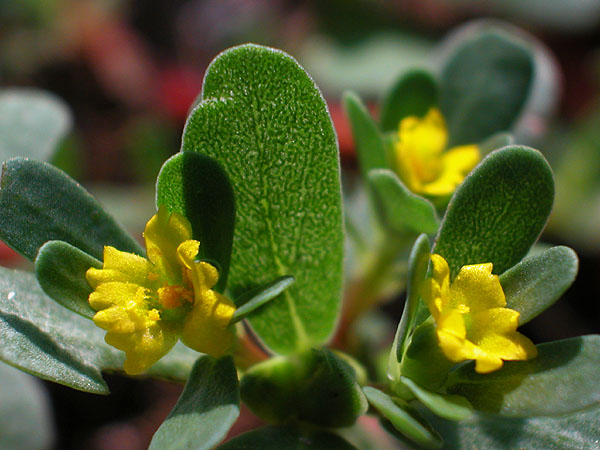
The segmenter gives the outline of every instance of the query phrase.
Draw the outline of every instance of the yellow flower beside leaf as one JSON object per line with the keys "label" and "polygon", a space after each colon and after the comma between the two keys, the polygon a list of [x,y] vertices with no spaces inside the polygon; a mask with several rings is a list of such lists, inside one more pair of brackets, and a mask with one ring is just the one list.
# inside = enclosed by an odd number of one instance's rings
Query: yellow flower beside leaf
{"label": "yellow flower beside leaf", "polygon": [[448,134],[445,122],[443,117],[437,108],[431,108],[423,119],[413,116],[403,118],[399,126],[398,137],[395,147],[396,166],[399,176],[410,190],[419,194],[431,196],[448,196],[453,192],[480,160],[478,145],[467,145],[455,147],[445,151],[448,140]]}
{"label": "yellow flower beside leaf", "polygon": [[219,279],[217,269],[208,263],[195,261],[201,243],[192,239],[191,225],[186,218],[176,213],[170,214],[162,207],[147,223],[144,234],[148,259],[107,246],[104,249],[104,263],[102,269],[90,268],[86,274],[87,281],[94,290],[89,297],[90,306],[97,311],[93,319],[96,324],[107,331],[105,339],[107,343],[126,353],[124,369],[128,374],[138,374],[149,368],[170,350],[180,338],[187,346],[197,351],[219,357],[227,352],[233,343],[234,333],[227,327],[236,308],[231,300],[211,289]]}
{"label": "yellow flower beside leaf", "polygon": [[434,319],[439,346],[447,358],[455,362],[459,362],[472,359],[476,361],[475,370],[479,373],[487,373],[500,369],[504,360],[527,360],[537,356],[536,347],[528,338],[517,332],[519,313],[506,307],[506,299],[497,275],[492,275],[492,263],[463,266],[451,284],[449,265],[441,255],[433,254],[431,258],[433,265],[433,277],[427,280],[422,293],[423,297]]}

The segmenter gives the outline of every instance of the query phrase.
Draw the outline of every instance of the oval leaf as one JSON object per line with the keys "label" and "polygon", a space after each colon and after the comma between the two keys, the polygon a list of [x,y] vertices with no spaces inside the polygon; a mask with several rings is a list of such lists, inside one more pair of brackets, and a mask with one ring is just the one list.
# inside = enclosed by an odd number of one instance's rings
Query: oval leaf
{"label": "oval leaf", "polygon": [[520,312],[519,325],[523,325],[537,316],[559,299],[574,281],[578,270],[578,259],[576,253],[568,247],[560,246],[551,248],[539,254],[527,258],[501,275],[500,281],[506,297],[507,307]]}
{"label": "oval leaf", "polygon": [[535,242],[543,229],[552,207],[554,192],[554,184],[551,170],[547,162],[539,152],[530,148],[518,146],[509,146],[492,153],[475,168],[458,188],[451,200],[439,231],[433,252],[445,257],[450,267],[452,280],[463,265],[493,262],[493,273],[500,274],[520,261]]}
{"label": "oval leaf", "polygon": [[49,241],[41,247],[35,260],[36,277],[41,287],[46,294],[63,306],[78,314],[91,320],[96,312],[89,304],[88,299],[93,290],[88,283],[85,276],[88,269],[92,267],[99,269],[103,267],[101,262],[75,247],[61,241]]}
{"label": "oval leaf", "polygon": [[234,193],[226,173],[216,161],[206,156],[195,153],[186,152],[177,154],[164,163],[157,180],[157,207],[164,204],[170,212],[176,212],[186,217],[191,222],[194,239],[200,241],[199,258],[218,261],[220,267],[219,278],[216,288],[221,292],[226,285],[229,268],[233,238],[235,216]]}
{"label": "oval leaf", "polygon": [[[101,370],[119,371],[123,368],[124,353],[104,343],[105,331],[96,326],[92,321],[73,313],[52,300],[41,291],[33,274],[25,272],[0,268],[0,359],[33,375],[83,391],[100,394],[108,394],[109,390],[101,376]],[[162,378],[177,380],[186,380],[197,353],[179,343],[173,350],[148,371],[153,375]]]}
{"label": "oval leaf", "polygon": [[524,417],[549,416],[573,413],[595,405],[600,404],[600,387],[597,381],[597,375],[600,368],[600,336],[590,335],[537,345],[538,357],[528,361],[505,362],[501,370],[487,374],[478,374],[474,372],[472,363],[466,364],[451,374],[447,386],[447,392],[466,397],[476,409],[511,417]]}
{"label": "oval leaf", "polygon": [[173,450],[195,449],[199,450],[212,448],[223,440],[239,415],[239,405],[240,401],[238,380],[235,366],[231,357],[225,357],[218,360],[208,355],[203,355],[196,361],[183,392],[174,408],[155,434],[149,446],[149,450],[161,450],[167,448]]}
{"label": "oval leaf", "polygon": [[64,103],[51,93],[32,89],[2,89],[0,93],[0,159],[4,160],[13,157],[27,157],[45,161],[49,160],[56,149],[57,145],[70,129],[72,124],[72,116]]}
{"label": "oval leaf", "polygon": [[398,233],[404,233],[408,232],[433,234],[437,231],[439,222],[435,208],[430,201],[411,192],[392,171],[383,169],[369,171],[368,180],[373,192],[378,211],[382,217],[382,223],[392,231]]}
{"label": "oval leaf", "polygon": [[268,347],[277,352],[288,353],[324,343],[332,332],[338,315],[341,293],[343,249],[343,239],[338,152],[335,133],[322,96],[310,78],[292,58],[280,51],[253,45],[245,45],[225,51],[213,61],[206,74],[201,102],[188,118],[183,137],[183,150],[200,152],[217,160],[225,170],[233,185],[237,206],[236,227],[228,286],[234,298],[279,276],[293,275],[297,282],[278,297],[252,315],[250,322],[254,330]]}
{"label": "oval leaf", "polygon": [[31,260],[35,258],[39,248],[48,241],[53,240],[65,241],[99,260],[103,260],[103,249],[105,245],[110,245],[120,250],[144,255],[138,243],[125,231],[119,225],[85,189],[63,172],[47,163],[21,158],[14,158],[3,163],[0,184],[0,238],[13,248]]}
{"label": "oval leaf", "polygon": [[386,96],[382,104],[380,116],[381,129],[385,132],[393,132],[397,131],[401,120],[408,116],[424,117],[432,106],[436,106],[438,102],[438,87],[436,81],[428,71],[417,69],[409,72],[405,74],[399,79]]}
{"label": "oval leaf", "polygon": [[272,426],[262,428],[245,433],[231,440],[225,444],[219,447],[219,450],[248,450],[252,449],[269,450],[343,450],[356,450],[356,448],[337,435],[323,430],[309,429],[288,425],[286,426]]}
{"label": "oval leaf", "polygon": [[452,146],[456,145],[476,143],[500,131],[508,131],[520,113],[528,97],[534,74],[533,54],[518,38],[501,29],[489,27],[480,32],[468,35],[464,40],[458,43],[449,56],[442,70],[440,81],[440,102],[442,111],[447,121]]}
{"label": "oval leaf", "polygon": [[444,449],[451,450],[461,449],[466,450],[495,449],[503,448],[537,450],[553,450],[596,449],[598,445],[598,436],[600,436],[600,406],[577,413],[559,417],[540,417],[525,419],[513,419],[499,416],[481,415],[476,421],[460,422],[449,422],[432,415],[428,418],[443,437],[445,442]]}

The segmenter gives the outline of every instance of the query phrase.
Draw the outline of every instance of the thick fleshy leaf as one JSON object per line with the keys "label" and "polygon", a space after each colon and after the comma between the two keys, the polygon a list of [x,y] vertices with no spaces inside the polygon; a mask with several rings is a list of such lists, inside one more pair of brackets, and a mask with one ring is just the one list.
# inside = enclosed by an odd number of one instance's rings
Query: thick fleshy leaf
{"label": "thick fleshy leaf", "polygon": [[396,174],[389,170],[383,169],[369,171],[368,180],[373,192],[378,212],[382,217],[382,223],[393,232],[400,233],[412,232],[433,234],[437,231],[439,222],[435,208],[430,201],[411,192],[400,180]]}
{"label": "thick fleshy leaf", "polygon": [[453,395],[442,394],[424,389],[412,380],[408,378],[402,377],[401,381],[413,394],[420,401],[429,409],[437,415],[449,420],[461,421],[470,418],[473,414],[473,409],[469,402],[464,397]]}
{"label": "thick fleshy leaf", "polygon": [[206,156],[189,152],[183,152],[175,155],[164,163],[157,180],[157,207],[164,204],[170,212],[178,212],[187,218],[192,225],[193,237],[201,243],[199,253],[199,258],[217,261],[220,267],[219,278],[216,288],[221,292],[226,285],[232,249],[235,215],[235,210],[233,190],[226,173],[216,161]]}
{"label": "thick fleshy leaf", "polygon": [[119,225],[85,189],[63,172],[46,163],[22,158],[14,158],[3,163],[0,181],[0,238],[13,248],[33,261],[41,245],[53,239],[64,241],[78,248],[99,260],[103,259],[103,249],[105,245],[111,245],[123,251],[144,254],[139,244],[125,231]]}
{"label": "thick fleshy leaf", "polygon": [[537,316],[559,299],[574,281],[578,270],[578,259],[576,253],[568,247],[558,246],[549,249],[539,254],[528,257],[501,275],[500,281],[506,297],[507,307],[520,312],[519,321],[521,326]]}
{"label": "thick fleshy leaf", "polygon": [[243,434],[231,440],[218,448],[220,450],[307,450],[356,450],[355,447],[337,435],[323,430],[313,429],[309,429],[288,425],[286,426],[271,426],[257,429]]}
{"label": "thick fleshy leaf", "polygon": [[406,346],[406,339],[413,330],[416,323],[420,300],[420,295],[419,290],[422,283],[425,278],[429,264],[430,252],[430,242],[428,236],[423,234],[415,241],[409,257],[406,293],[406,301],[400,322],[398,326],[390,354],[388,364],[388,374],[392,380],[396,381],[400,378],[399,367],[399,363],[403,357]]}
{"label": "thick fleshy leaf", "polygon": [[244,45],[225,51],[213,61],[206,73],[201,102],[188,119],[183,136],[183,150],[201,153],[216,159],[225,170],[233,186],[236,200],[236,224],[228,287],[234,298],[279,276],[292,275],[297,281],[277,298],[255,312],[250,319],[251,326],[266,345],[275,352],[288,353],[324,343],[332,333],[339,312],[343,264],[343,237],[338,150],[335,133],[323,98],[314,83],[296,61],[281,51],[254,45]]}
{"label": "thick fleshy leaf", "polygon": [[491,27],[467,36],[452,49],[441,72],[440,83],[440,101],[442,112],[447,120],[451,145],[477,143],[495,133],[509,130],[516,120],[528,97],[534,74],[533,54],[518,38],[501,29]]}
{"label": "thick fleshy leaf", "polygon": [[379,127],[372,117],[370,113],[357,95],[351,92],[346,92],[343,97],[343,105],[351,125],[354,142],[359,162],[360,170],[364,180],[366,181],[369,172],[374,169],[388,169],[392,167],[389,159],[385,141]]}
{"label": "thick fleshy leaf", "polygon": [[283,276],[258,288],[246,293],[240,297],[235,299],[235,303],[240,306],[236,309],[232,317],[231,323],[235,323],[241,321],[254,311],[275,298],[295,281],[294,277],[288,276]]}
{"label": "thick fleshy leaf", "polygon": [[92,267],[99,269],[102,268],[102,262],[73,246],[62,241],[49,241],[41,247],[35,260],[35,269],[38,282],[46,294],[63,306],[89,319],[97,312],[90,307],[88,300],[92,290],[85,277],[87,270]]}
{"label": "thick fleshy leaf", "polygon": [[0,362],[0,447],[4,450],[47,450],[53,447],[54,436],[52,411],[49,397],[42,383],[29,375]]}
{"label": "thick fleshy leaf", "polygon": [[513,417],[553,416],[572,413],[600,404],[600,387],[597,381],[597,375],[600,368],[600,335],[590,335],[537,345],[538,357],[528,361],[505,362],[500,370],[486,374],[479,374],[474,371],[472,362],[462,366],[450,375],[447,385],[447,392],[466,397],[477,410]]}
{"label": "thick fleshy leaf", "polygon": [[452,280],[463,265],[493,262],[493,273],[500,274],[519,262],[527,253],[542,231],[552,207],[554,188],[552,172],[544,157],[537,151],[528,147],[508,146],[492,153],[481,162],[467,177],[451,199],[437,237],[433,252],[444,256],[450,267]]}
{"label": "thick fleshy leaf", "polygon": [[394,132],[398,130],[399,124],[404,117],[411,116],[423,117],[432,106],[436,106],[438,102],[438,87],[436,81],[430,73],[424,70],[412,70],[401,77],[386,96],[382,104],[380,115],[380,119],[381,127],[384,132]]}
{"label": "thick fleshy leaf", "polygon": [[349,364],[334,353],[327,349],[312,350],[302,355],[272,358],[251,368],[243,377],[241,383],[242,399],[255,413],[268,422],[281,423],[297,420],[325,427],[341,427],[353,425],[358,417],[367,411],[367,402],[358,383],[355,371]]}
{"label": "thick fleshy leaf", "polygon": [[[105,331],[95,326],[93,322],[70,311],[53,301],[41,291],[33,274],[25,272],[0,268],[0,353],[0,359],[33,375],[83,391],[101,394],[108,394],[108,389],[99,372],[104,369],[114,371],[121,370],[123,366],[124,354],[103,342]],[[179,344],[149,371],[153,376],[177,380],[186,379],[197,353]]]}
{"label": "thick fleshy leaf", "polygon": [[183,392],[177,403],[155,434],[149,446],[149,450],[177,449],[211,449],[226,437],[227,433],[239,415],[239,406],[240,400],[238,379],[236,369],[231,357],[225,357],[218,360],[205,354],[196,361]]}
{"label": "thick fleshy leaf", "polygon": [[0,94],[0,159],[3,160],[14,157],[27,157],[45,161],[49,160],[56,149],[57,145],[70,129],[72,124],[71,114],[65,104],[51,93],[32,89],[1,89]]}
{"label": "thick fleshy leaf", "polygon": [[444,449],[449,450],[511,449],[546,450],[551,449],[555,450],[594,449],[598,447],[600,432],[600,406],[576,413],[559,417],[541,417],[518,419],[487,415],[483,415],[475,421],[459,422],[450,422],[434,416],[428,417],[434,426],[442,435],[444,439]]}
{"label": "thick fleshy leaf", "polygon": [[427,449],[436,449],[441,447],[442,442],[438,434],[414,411],[407,406],[404,408],[400,407],[392,398],[383,392],[375,388],[367,386],[363,390],[370,404],[384,417],[388,420],[399,433],[414,442]]}

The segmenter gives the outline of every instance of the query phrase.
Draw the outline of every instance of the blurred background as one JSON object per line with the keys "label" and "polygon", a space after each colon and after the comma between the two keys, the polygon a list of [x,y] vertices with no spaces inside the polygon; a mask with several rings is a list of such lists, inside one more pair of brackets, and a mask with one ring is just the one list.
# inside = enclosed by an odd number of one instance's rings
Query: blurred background
{"label": "blurred background", "polygon": [[[351,131],[340,105],[341,93],[351,88],[376,112],[379,100],[402,71],[415,67],[433,67],[448,35],[471,21],[489,17],[504,21],[530,34],[538,46],[543,87],[537,95],[537,113],[522,118],[515,132],[518,143],[531,145],[543,151],[555,171],[557,186],[555,210],[543,239],[547,243],[570,245],[581,256],[578,281],[556,305],[526,327],[524,333],[537,342],[600,332],[600,288],[597,282],[600,271],[600,109],[597,102],[600,84],[600,0],[333,0],[327,1],[251,0],[0,0],[0,82],[3,87],[39,88],[54,94],[66,107],[65,123],[71,128],[49,160],[83,183],[138,237],[154,209],[154,180],[163,161],[179,149],[181,133],[190,107],[201,89],[204,71],[212,59],[225,48],[248,41],[279,48],[294,56],[322,89],[338,134],[343,167],[351,175],[356,166]],[[45,442],[31,443],[31,449],[143,449],[175,403],[182,386],[147,380],[139,381],[108,375],[111,397],[90,396],[52,383],[40,383],[41,396],[49,396],[41,414],[49,425]],[[399,296],[383,308],[391,324],[396,323],[404,300]],[[5,246],[0,246],[0,264],[23,267],[23,261]],[[232,433],[254,426],[257,419],[249,418],[235,427]]]}

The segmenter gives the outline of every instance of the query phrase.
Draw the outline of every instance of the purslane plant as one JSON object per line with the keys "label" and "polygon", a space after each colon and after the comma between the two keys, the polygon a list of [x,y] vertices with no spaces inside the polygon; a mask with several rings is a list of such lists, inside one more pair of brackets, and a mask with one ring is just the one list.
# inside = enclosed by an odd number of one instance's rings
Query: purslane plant
{"label": "purslane plant", "polygon": [[[468,443],[489,442],[489,426],[505,429],[519,419],[512,437],[494,441],[495,448],[511,448],[515,442],[534,449],[547,442],[549,429],[578,429],[563,446],[588,444],[597,438],[600,395],[594,376],[600,366],[600,338],[588,336],[535,346],[515,329],[548,308],[570,286],[577,272],[577,255],[564,246],[529,255],[551,211],[554,188],[551,169],[538,151],[523,146],[507,146],[489,154],[462,180],[445,183],[454,191],[439,226],[428,227],[427,233],[438,234],[432,246],[426,233],[417,238],[408,257],[407,302],[389,355],[387,379],[377,379],[348,354],[327,348],[340,313],[344,229],[342,224],[339,165],[335,135],[322,95],[302,68],[284,52],[249,44],[221,53],[207,71],[202,93],[185,126],[181,152],[165,162],[156,183],[157,211],[145,228],[146,251],[78,184],[53,166],[21,157],[4,162],[0,184],[0,238],[35,263],[35,273],[0,269],[0,359],[38,376],[89,392],[109,393],[100,371],[107,370],[187,381],[181,398],[153,438],[150,449],[215,448],[239,416],[240,399],[270,425],[224,443],[220,448],[355,448],[336,430],[343,427],[361,428],[359,418],[370,410],[388,431],[413,446],[428,448],[470,448]],[[376,171],[367,176],[380,204],[393,205],[394,223],[413,223],[403,215],[433,207],[425,198],[404,202],[390,183],[411,197],[396,174]],[[404,124],[417,126],[419,145],[441,130],[436,111],[407,113]],[[419,154],[438,160],[445,145],[439,137]],[[246,319],[260,346],[247,339],[237,322]],[[483,136],[467,133],[463,138],[478,143]],[[416,237],[420,224],[405,235]],[[454,123],[454,117],[449,122],[451,146]]]}

